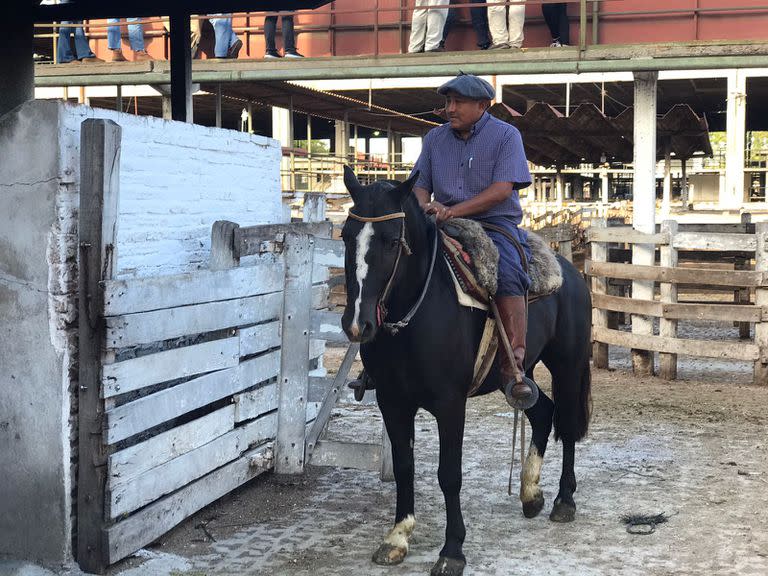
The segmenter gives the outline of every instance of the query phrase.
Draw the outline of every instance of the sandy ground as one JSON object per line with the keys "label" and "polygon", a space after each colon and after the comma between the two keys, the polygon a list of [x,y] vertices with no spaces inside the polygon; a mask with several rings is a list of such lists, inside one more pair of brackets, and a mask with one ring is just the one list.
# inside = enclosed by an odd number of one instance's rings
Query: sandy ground
{"label": "sandy ground", "polygon": [[[576,448],[577,508],[576,522],[562,526],[547,520],[560,475],[561,445],[550,443],[542,473],[542,486],[548,501],[541,516],[527,521],[522,515],[519,499],[507,495],[512,418],[501,394],[471,400],[468,415],[462,496],[466,527],[467,575],[720,575],[763,576],[768,573],[768,532],[764,515],[768,509],[768,389],[742,385],[750,381],[749,366],[725,362],[681,361],[681,381],[669,383],[653,378],[637,378],[621,368],[629,368],[629,354],[616,349],[610,362],[621,369],[593,371],[594,413],[589,437]],[[139,555],[114,567],[110,574],[123,576],[282,575],[325,575],[338,576],[427,574],[442,544],[445,511],[437,480],[437,434],[433,418],[419,412],[416,430],[416,526],[409,555],[401,566],[386,569],[373,564],[369,558],[392,523],[394,506],[394,484],[382,483],[375,472],[313,468],[303,477],[283,479],[269,473],[194,516]],[[344,402],[335,413],[329,435],[371,440],[380,434],[381,426],[376,407]],[[670,518],[650,535],[630,535],[620,519],[626,513],[665,514]],[[325,363],[330,369],[340,360],[344,350],[332,349]],[[541,369],[536,377],[544,389],[549,387],[547,372]]]}

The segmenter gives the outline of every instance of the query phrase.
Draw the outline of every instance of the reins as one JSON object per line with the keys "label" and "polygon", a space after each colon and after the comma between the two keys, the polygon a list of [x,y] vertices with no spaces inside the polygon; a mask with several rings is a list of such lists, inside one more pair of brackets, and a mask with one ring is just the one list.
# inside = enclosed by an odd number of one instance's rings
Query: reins
{"label": "reins", "polygon": [[[400,246],[392,272],[377,304],[377,320],[382,328],[390,334],[395,335],[403,328],[407,326],[418,310],[424,299],[430,284],[436,260],[438,241],[438,235],[435,229],[430,265],[425,283],[417,302],[401,320],[396,322],[383,322],[387,315],[386,302],[391,291],[403,252],[407,257],[413,253],[405,237],[405,219],[406,215],[403,211],[376,217],[365,217],[357,215],[350,211],[347,216],[359,221],[369,223],[374,223],[403,218],[399,240]],[[430,218],[430,222],[435,225],[434,218]]]}

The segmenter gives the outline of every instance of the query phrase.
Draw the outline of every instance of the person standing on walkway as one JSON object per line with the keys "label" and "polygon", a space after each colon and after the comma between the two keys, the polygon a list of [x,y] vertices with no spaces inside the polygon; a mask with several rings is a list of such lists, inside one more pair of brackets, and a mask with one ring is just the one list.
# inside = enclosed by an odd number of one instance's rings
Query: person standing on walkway
{"label": "person standing on walkway", "polygon": [[214,56],[217,58],[225,58],[236,59],[243,44],[233,30],[231,14],[217,14],[218,17],[209,18],[214,29],[215,37]]}
{"label": "person standing on walkway", "polygon": [[[62,21],[59,31],[57,50],[57,60],[58,64],[71,63],[103,62],[103,60],[97,57],[90,48],[88,39],[82,21]],[[74,33],[74,43],[75,49],[74,54],[69,40]]]}
{"label": "person standing on walkway", "polygon": [[567,3],[552,3],[550,4],[542,4],[542,13],[551,34],[552,40],[551,47],[559,47],[570,45],[569,30],[569,22],[567,12]]}
{"label": "person standing on walkway", "polygon": [[[297,50],[295,43],[294,20],[294,12],[281,12],[282,35],[283,41],[283,53],[286,58],[304,58]],[[276,47],[276,37],[278,14],[274,14],[265,16],[264,27],[265,43],[266,45],[265,58],[280,58],[281,56]]]}
{"label": "person standing on walkway", "polygon": [[489,27],[493,44],[489,47],[492,49],[498,49],[509,48],[515,50],[520,50],[524,39],[525,0],[510,0],[516,3],[506,6],[502,5],[488,6],[488,17]]}
{"label": "person standing on walkway", "polygon": [[[488,24],[487,10],[485,6],[470,7],[471,21],[475,33],[477,46],[482,50],[488,49],[491,44],[489,29]],[[448,10],[447,18],[444,26],[442,39],[440,46],[444,48],[445,42],[458,17],[458,9],[453,7]],[[467,0],[450,0],[450,4],[465,3]]]}
{"label": "person standing on walkway", "polygon": [[408,53],[429,52],[437,52],[445,50],[441,46],[443,31],[447,17],[449,0],[416,0],[416,9],[413,13],[410,41],[408,49]]}
{"label": "person standing on walkway", "polygon": [[[141,61],[154,60],[147,52],[145,48],[143,28],[139,18],[127,18],[129,42],[131,49],[134,53],[134,61]],[[108,47],[111,52],[110,61],[117,62],[127,61],[121,50],[121,27],[117,18],[107,19],[108,24],[113,24],[107,28]]]}

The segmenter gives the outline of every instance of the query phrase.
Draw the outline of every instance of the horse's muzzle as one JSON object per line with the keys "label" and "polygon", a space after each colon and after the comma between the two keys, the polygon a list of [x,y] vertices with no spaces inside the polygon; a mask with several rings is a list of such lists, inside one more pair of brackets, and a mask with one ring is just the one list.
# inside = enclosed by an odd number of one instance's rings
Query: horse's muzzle
{"label": "horse's muzzle", "polygon": [[358,323],[351,323],[348,325],[343,325],[344,331],[351,342],[366,343],[372,340],[375,335],[376,327],[374,323],[370,321],[366,321]]}

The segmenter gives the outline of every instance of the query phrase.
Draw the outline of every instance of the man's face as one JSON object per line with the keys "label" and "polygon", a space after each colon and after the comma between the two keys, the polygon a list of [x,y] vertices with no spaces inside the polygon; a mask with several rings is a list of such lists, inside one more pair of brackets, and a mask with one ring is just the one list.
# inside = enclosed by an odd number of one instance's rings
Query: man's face
{"label": "man's face", "polygon": [[461,131],[468,131],[481,117],[489,105],[489,100],[476,100],[467,98],[450,90],[446,95],[445,106],[445,111],[451,126],[454,130]]}

